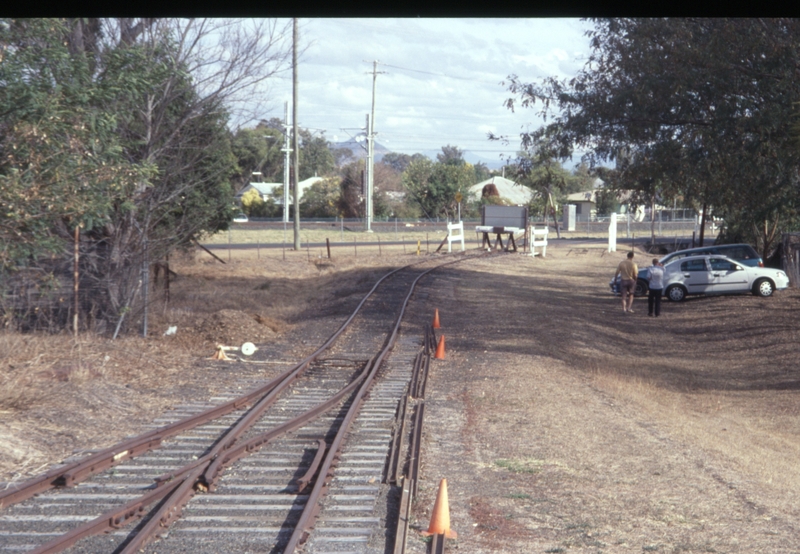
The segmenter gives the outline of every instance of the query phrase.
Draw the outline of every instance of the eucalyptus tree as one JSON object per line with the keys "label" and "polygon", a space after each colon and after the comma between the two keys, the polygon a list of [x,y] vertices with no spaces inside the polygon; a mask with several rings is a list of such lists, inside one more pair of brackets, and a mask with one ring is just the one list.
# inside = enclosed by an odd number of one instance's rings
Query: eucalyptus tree
{"label": "eucalyptus tree", "polygon": [[475,183],[475,173],[474,168],[463,160],[461,153],[456,147],[447,146],[442,148],[443,152],[438,155],[439,160],[435,163],[424,157],[417,158],[408,165],[403,173],[402,182],[407,194],[408,201],[417,204],[427,218],[431,219],[441,216],[448,218],[455,216],[457,209],[459,195],[463,198],[467,197],[468,188]]}
{"label": "eucalyptus tree", "polygon": [[1,232],[28,237],[29,247],[6,249],[5,268],[41,261],[47,249],[64,251],[73,229],[81,224],[81,274],[94,290],[87,307],[98,321],[117,322],[131,307],[140,288],[146,285],[149,260],[158,260],[203,234],[226,228],[232,216],[236,160],[232,152],[228,123],[232,115],[241,120],[257,107],[266,80],[284,67],[289,48],[286,34],[274,21],[125,19],[7,20],[0,21],[0,71],[2,75],[2,152],[3,206],[17,206],[17,216],[4,209],[0,221]]}
{"label": "eucalyptus tree", "polygon": [[511,75],[509,89],[514,96],[506,102],[508,108],[535,106],[551,120],[546,129],[522,135],[523,146],[549,133],[558,143],[564,155],[578,149],[588,152],[586,158],[595,167],[616,161],[626,152],[624,164],[617,164],[615,187],[630,187],[646,196],[656,182],[665,187],[664,194],[680,195],[702,207],[704,216],[711,210],[731,221],[741,221],[740,231],[765,222],[771,227],[781,216],[795,213],[797,186],[797,150],[790,147],[790,118],[794,103],[800,100],[800,22],[792,19],[607,19],[594,21],[594,29],[588,32],[592,51],[583,69],[571,80],[548,79],[533,85]]}

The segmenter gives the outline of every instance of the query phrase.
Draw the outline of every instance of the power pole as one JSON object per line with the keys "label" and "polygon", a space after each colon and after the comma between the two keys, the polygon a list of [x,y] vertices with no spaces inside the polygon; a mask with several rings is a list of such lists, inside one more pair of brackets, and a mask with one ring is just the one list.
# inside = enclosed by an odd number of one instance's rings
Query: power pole
{"label": "power pole", "polygon": [[293,51],[292,55],[293,77],[293,153],[294,199],[294,250],[299,251],[301,247],[300,236],[300,225],[299,202],[300,191],[299,182],[299,168],[298,166],[299,158],[298,117],[297,119],[298,89],[297,60],[297,47],[298,33],[297,18],[293,18]]}
{"label": "power pole", "polygon": [[374,173],[374,141],[375,135],[374,130],[376,83],[377,74],[382,73],[377,71],[377,59],[373,63],[373,69],[372,73],[373,77],[371,114],[367,116],[367,154],[365,203],[366,227],[366,232],[372,232],[371,226],[373,217],[373,195],[374,181],[373,177]]}
{"label": "power pole", "polygon": [[290,172],[291,165],[290,154],[292,151],[290,144],[290,127],[288,121],[288,100],[285,104],[285,114],[283,127],[285,136],[284,146],[282,150],[284,154],[283,196],[283,222],[288,224],[289,218],[289,194]]}
{"label": "power pole", "polygon": [[365,232],[372,232],[371,226],[371,222],[373,215],[372,201],[373,181],[373,172],[374,156],[371,120],[370,114],[366,114],[366,131],[367,155],[365,169],[364,189],[365,201]]}

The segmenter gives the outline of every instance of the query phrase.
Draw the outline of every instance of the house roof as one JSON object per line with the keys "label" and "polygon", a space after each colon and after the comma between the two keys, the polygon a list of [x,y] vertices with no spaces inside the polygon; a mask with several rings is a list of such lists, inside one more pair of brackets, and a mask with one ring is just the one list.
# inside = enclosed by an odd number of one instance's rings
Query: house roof
{"label": "house roof", "polygon": [[483,187],[488,184],[494,184],[500,195],[500,197],[517,205],[523,205],[529,203],[534,193],[530,189],[503,177],[496,176],[471,186],[468,190],[470,195],[480,198],[482,193]]}
{"label": "house roof", "polygon": [[[241,198],[244,193],[251,189],[256,189],[262,196],[274,194],[274,192],[283,190],[283,183],[271,183],[251,182],[240,190],[236,195],[237,198]],[[311,177],[300,182],[299,185],[301,198],[307,189],[314,184],[323,180],[323,177]],[[282,205],[282,198],[280,198],[275,200],[278,205]],[[290,196],[293,191],[290,189]]]}
{"label": "house roof", "polygon": [[567,202],[586,202],[597,203],[596,193],[597,195],[597,190],[593,190],[591,191],[587,191],[574,193],[567,195]]}
{"label": "house roof", "polygon": [[252,182],[240,189],[236,196],[237,198],[241,198],[243,194],[252,189],[256,189],[261,196],[272,194],[275,187],[281,187],[282,189],[283,183],[270,183],[256,182]]}

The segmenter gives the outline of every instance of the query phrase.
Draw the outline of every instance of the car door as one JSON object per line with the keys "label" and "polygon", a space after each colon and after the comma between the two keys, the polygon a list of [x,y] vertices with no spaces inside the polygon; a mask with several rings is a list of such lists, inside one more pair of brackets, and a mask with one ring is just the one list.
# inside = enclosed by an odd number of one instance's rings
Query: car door
{"label": "car door", "polygon": [[741,265],[732,260],[722,257],[711,257],[708,261],[711,268],[713,279],[713,283],[711,287],[711,292],[718,294],[745,292],[749,289],[748,275]]}
{"label": "car door", "polygon": [[713,276],[706,263],[706,258],[691,258],[681,262],[680,269],[683,283],[689,294],[702,294],[710,291],[713,284]]}

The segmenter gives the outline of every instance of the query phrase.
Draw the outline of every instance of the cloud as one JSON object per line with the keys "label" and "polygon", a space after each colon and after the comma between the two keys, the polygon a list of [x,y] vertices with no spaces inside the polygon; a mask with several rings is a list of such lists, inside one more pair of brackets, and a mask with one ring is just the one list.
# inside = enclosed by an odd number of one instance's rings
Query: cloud
{"label": "cloud", "polygon": [[[302,126],[326,130],[328,137],[351,135],[365,125],[365,116],[372,108],[373,60],[378,60],[375,105],[375,122],[380,141],[396,151],[412,153],[452,144],[464,149],[485,151],[488,157],[516,153],[518,139],[507,146],[485,140],[487,131],[518,138],[521,129],[542,124],[533,110],[519,110],[514,113],[502,106],[510,94],[501,83],[509,74],[518,74],[522,80],[535,82],[546,76],[571,77],[581,68],[589,52],[588,39],[582,34],[589,24],[577,20],[559,19],[331,19],[301,20],[300,39],[306,47],[299,65],[299,122]],[[274,112],[263,117],[283,117],[283,102],[291,99],[291,78],[272,84]]]}

